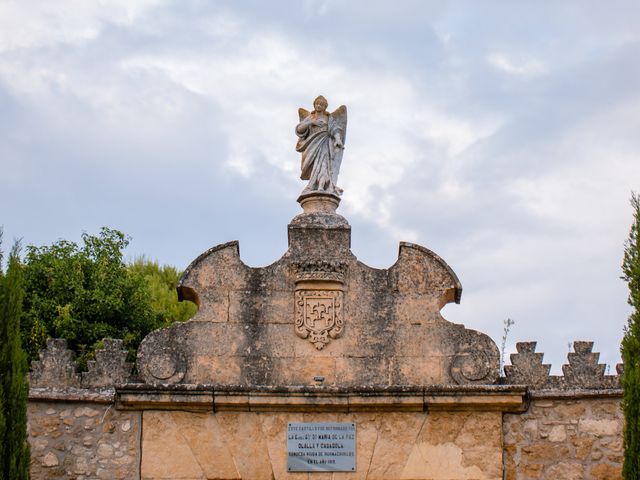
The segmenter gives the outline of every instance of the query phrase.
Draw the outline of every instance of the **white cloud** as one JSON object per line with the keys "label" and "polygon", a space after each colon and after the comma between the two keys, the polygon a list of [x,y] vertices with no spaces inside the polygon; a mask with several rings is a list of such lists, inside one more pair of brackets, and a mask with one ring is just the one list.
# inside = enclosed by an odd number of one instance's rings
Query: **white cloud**
{"label": "white cloud", "polygon": [[[415,163],[429,162],[432,168],[445,169],[445,159],[425,159],[425,146],[441,150],[447,158],[459,154],[479,139],[495,131],[496,121],[472,122],[434,108],[417,83],[400,73],[347,64],[322,42],[300,45],[294,38],[268,27],[249,25],[229,11],[221,10],[197,20],[198,32],[205,35],[206,50],[163,49],[151,51],[138,47],[94,71],[83,69],[82,64],[65,59],[62,63],[46,56],[34,63],[12,58],[0,60],[0,76],[11,89],[38,102],[49,104],[62,92],[91,107],[98,117],[113,128],[161,133],[161,127],[190,114],[188,94],[210,103],[217,111],[218,120],[212,127],[224,133],[228,143],[226,165],[246,178],[253,173],[257,161],[265,161],[289,175],[297,173],[298,156],[294,151],[295,138],[292,132],[296,119],[297,102],[309,104],[316,93],[324,93],[331,101],[349,104],[350,122],[341,182],[349,194],[343,208],[350,214],[359,215],[405,238],[416,239],[415,231],[394,225],[390,207],[394,200],[391,190]],[[123,4],[73,9],[74,3],[66,3],[61,10],[74,9],[74,15],[60,18],[58,28],[39,29],[52,13],[45,5],[33,13],[34,30],[42,33],[23,36],[7,32],[5,45],[17,42],[32,48],[54,42],[79,42],[95,39],[104,21],[140,28],[150,25],[144,11],[155,4],[148,2],[132,9]],[[448,181],[442,189],[449,194],[460,194],[464,189],[458,181]],[[321,2],[313,7],[316,14],[322,14],[328,4]],[[153,122],[139,124],[141,118],[152,118]],[[25,12],[16,10],[12,16]]]}
{"label": "white cloud", "polygon": [[637,189],[640,178],[640,153],[636,152],[640,144],[625,144],[640,128],[640,101],[628,103],[620,107],[600,112],[595,117],[584,119],[570,129],[552,148],[548,148],[549,161],[556,165],[540,176],[530,175],[516,179],[507,187],[509,195],[527,211],[545,220],[553,222],[577,237],[587,235],[591,240],[606,241],[613,227],[624,222],[627,213],[623,208],[632,190]]}
{"label": "white cloud", "polygon": [[476,142],[495,133],[500,126],[501,122],[497,117],[492,118],[488,115],[486,119],[472,118],[455,118],[443,112],[438,112],[426,105],[420,105],[420,109],[415,112],[416,128],[421,136],[437,145],[442,145],[450,158],[459,155]]}
{"label": "white cloud", "polygon": [[44,0],[8,0],[0,3],[0,52],[35,47],[50,47],[60,44],[75,44],[84,42],[95,38],[101,30],[104,22],[122,25],[130,25],[151,8],[165,2],[161,0],[140,0],[133,2],[126,0],[112,0],[108,2],[96,2],[80,0],[69,0],[52,2]]}
{"label": "white cloud", "polygon": [[503,53],[495,52],[486,57],[489,64],[498,69],[506,73],[517,76],[532,77],[543,75],[547,73],[547,67],[541,60],[535,59],[513,60]]}
{"label": "white cloud", "polygon": [[[262,188],[264,172],[275,172],[270,180],[290,207],[302,185],[293,129],[299,105],[309,108],[314,95],[325,94],[334,108],[343,103],[349,107],[349,127],[340,182],[346,193],[340,211],[354,223],[367,224],[373,236],[425,242],[454,265],[466,287],[463,306],[451,307],[449,319],[488,329],[498,341],[504,316],[515,317],[514,340],[545,339],[544,329],[559,337],[597,333],[598,320],[606,317],[611,324],[606,348],[615,352],[615,330],[623,319],[616,269],[630,219],[627,203],[630,190],[639,190],[640,106],[632,44],[636,30],[610,22],[599,31],[600,21],[563,25],[563,15],[555,15],[558,25],[533,40],[508,27],[508,18],[494,26],[494,11],[479,20],[473,6],[458,7],[454,16],[444,2],[409,15],[382,2],[365,11],[321,0],[282,11],[270,7],[250,14],[231,6],[146,1],[134,3],[122,1],[116,3],[66,2],[2,2],[0,6],[0,119],[11,131],[0,140],[0,162],[17,164],[2,179],[17,192],[21,182],[47,184],[58,170],[88,176],[109,172],[156,190],[187,191],[172,174],[164,177],[158,172],[187,170],[207,179],[224,174],[230,191]],[[33,192],[25,188],[19,214],[36,226],[40,205],[30,204]],[[239,201],[212,190],[201,193],[236,216]],[[150,212],[159,207],[140,195],[122,201]],[[496,82],[486,65],[513,78],[545,82]],[[228,235],[228,226],[203,227],[203,236]],[[188,205],[181,210],[185,221],[198,226],[201,221]],[[75,151],[100,153],[100,170]],[[444,35],[429,37],[434,22],[445,17]],[[522,26],[540,27],[536,16],[518,16]],[[92,221],[96,215],[78,210],[78,223]],[[580,64],[580,82],[574,80],[569,63]],[[104,205],[110,219],[129,215]],[[131,224],[150,227],[146,215],[138,215]],[[169,262],[187,250],[166,248]],[[553,42],[570,45],[557,55]],[[606,63],[612,74],[597,77]],[[613,91],[610,106],[600,96]],[[193,143],[207,145],[195,156]],[[380,258],[371,246],[364,256]],[[596,87],[587,92],[584,80],[591,80]],[[352,18],[336,18],[351,8]],[[153,183],[135,175],[153,175]],[[66,171],[65,159],[76,164]],[[256,224],[247,218],[247,232]],[[135,149],[115,148],[135,143]]]}
{"label": "white cloud", "polygon": [[325,16],[329,9],[329,0],[304,0],[303,4],[305,12],[307,18],[310,19],[316,16]]}
{"label": "white cloud", "polygon": [[[415,232],[395,226],[388,205],[394,200],[390,190],[416,162],[424,161],[423,143],[429,143],[451,155],[456,155],[484,136],[492,134],[498,122],[492,121],[474,125],[435,109],[410,80],[391,72],[374,72],[367,68],[351,68],[322,48],[315,52],[297,47],[294,40],[276,33],[244,26],[228,40],[236,44],[236,49],[216,51],[216,55],[146,54],[130,56],[120,63],[125,70],[133,72],[140,70],[168,76],[175,84],[213,101],[220,110],[221,127],[229,141],[230,151],[226,163],[243,175],[250,175],[255,161],[265,161],[289,174],[297,171],[298,156],[294,151],[295,138],[293,132],[298,106],[309,107],[314,94],[323,93],[332,102],[346,102],[349,106],[349,126],[341,182],[348,191],[347,213],[359,215],[408,239],[416,238]],[[461,192],[461,185],[451,181],[446,188],[448,192]],[[296,105],[291,99],[298,99],[303,105]]]}

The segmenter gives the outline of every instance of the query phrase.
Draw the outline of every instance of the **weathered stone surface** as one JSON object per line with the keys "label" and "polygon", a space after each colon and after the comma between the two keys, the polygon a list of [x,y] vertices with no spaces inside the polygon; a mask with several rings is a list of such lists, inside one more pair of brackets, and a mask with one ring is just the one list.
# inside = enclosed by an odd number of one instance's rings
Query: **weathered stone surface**
{"label": "weathered stone surface", "polygon": [[126,361],[127,354],[127,350],[123,348],[123,341],[119,339],[112,339],[106,338],[103,340],[104,348],[96,351],[96,361],[88,361],[88,371],[82,373],[82,385],[88,388],[93,388],[110,387],[118,383],[125,383],[130,377],[133,366],[133,364]]}
{"label": "weathered stone surface", "polygon": [[522,412],[526,405],[526,390],[520,387],[490,386],[457,386],[445,389],[435,386],[415,388],[404,387],[382,390],[367,387],[356,392],[353,388],[299,387],[280,388],[276,387],[232,387],[216,390],[214,386],[177,385],[160,387],[136,384],[118,387],[116,397],[116,408],[131,410],[168,410],[211,411],[293,412],[356,413],[367,411],[379,412],[386,411],[406,412],[411,411],[423,412],[427,411]]}
{"label": "weathered stone surface", "polygon": [[620,397],[609,398],[603,397],[563,397],[547,400],[533,400],[528,411],[522,415],[505,414],[503,424],[505,463],[505,478],[516,480],[541,479],[604,479],[611,480],[620,479],[623,417],[620,405]]}
{"label": "weathered stone surface", "polygon": [[110,405],[91,403],[75,403],[30,401],[28,407],[28,431],[31,448],[31,478],[35,480],[52,478],[69,479],[91,478],[126,479],[139,478],[141,416],[140,412],[119,412]]}
{"label": "weathered stone surface", "polygon": [[547,364],[542,364],[544,353],[535,353],[536,342],[518,342],[516,345],[517,353],[510,355],[512,365],[506,365],[504,368],[508,384],[521,384],[535,386],[541,386],[547,381],[551,366]]}
{"label": "weathered stone surface", "polygon": [[[322,413],[267,413],[239,412],[199,413],[156,411],[146,411],[144,415],[141,479],[217,478],[240,479],[290,479],[308,478],[304,473],[288,473],[286,467],[286,422],[355,422],[357,426],[357,472],[328,474],[330,479],[366,479],[497,480],[502,478],[501,413],[497,412],[375,413],[334,414]],[[314,478],[325,478],[320,474],[314,474]]]}
{"label": "weathered stone surface", "polygon": [[55,453],[51,452],[47,452],[42,458],[41,462],[42,466],[47,467],[51,467],[59,465],[59,461]]}
{"label": "weathered stone surface", "polygon": [[80,383],[80,377],[77,371],[77,365],[73,360],[73,353],[68,349],[66,340],[49,338],[47,341],[47,347],[39,352],[40,360],[32,362],[30,377],[29,383],[31,387],[78,387]]}
{"label": "weathered stone surface", "polygon": [[621,363],[616,366],[617,375],[605,375],[606,364],[598,364],[599,353],[592,352],[593,342],[577,341],[573,343],[575,351],[568,354],[568,364],[562,366],[563,376],[549,375],[551,366],[543,363],[543,353],[535,352],[536,342],[520,342],[516,344],[517,353],[510,355],[512,364],[504,367],[505,377],[501,379],[501,383],[516,385],[528,385],[534,390],[547,390],[551,391],[584,389],[597,390],[613,390],[621,388],[620,377],[622,373]]}
{"label": "weathered stone surface", "polygon": [[592,352],[593,342],[579,341],[574,341],[574,352],[570,352],[568,355],[569,364],[563,366],[562,368],[565,379],[568,385],[589,388],[593,388],[602,385],[604,379],[606,364],[598,364],[599,353]]}
{"label": "weathered stone surface", "polygon": [[578,423],[578,428],[579,432],[597,437],[612,436],[617,434],[621,434],[621,425],[618,419],[614,418],[610,419],[592,419],[589,418],[585,419],[581,419]]}
{"label": "weathered stone surface", "polygon": [[320,192],[339,198],[343,190],[337,186],[337,180],[341,164],[346,136],[347,116],[347,107],[343,105],[331,113],[327,112],[328,101],[322,96],[318,96],[314,101],[311,113],[303,108],[298,110],[300,120],[295,129],[298,140],[296,144],[296,150],[302,154],[301,167],[301,179],[310,181],[299,197],[299,201]]}
{"label": "weathered stone surface", "polygon": [[316,204],[305,204],[305,212],[294,218],[289,226],[289,249],[280,260],[265,268],[250,268],[241,261],[237,243],[233,242],[209,249],[187,268],[179,285],[180,298],[197,302],[199,310],[192,320],[150,333],[140,346],[137,363],[142,379],[149,384],[287,385],[315,385],[314,377],[324,377],[324,386],[462,384],[492,384],[498,377],[499,354],[495,343],[486,335],[446,321],[439,313],[444,304],[461,299],[461,285],[452,270],[434,253],[417,245],[401,243],[397,264],[386,270],[373,269],[359,262],[350,251],[350,227],[343,217],[319,200]]}
{"label": "weathered stone surface", "polygon": [[548,468],[547,471],[548,478],[561,478],[567,480],[584,480],[584,467],[580,463],[570,462],[560,462]]}
{"label": "weathered stone surface", "polygon": [[224,435],[215,417],[211,415],[176,412],[171,415],[164,415],[160,412],[149,411],[144,413],[144,432],[142,448],[144,453],[142,460],[142,478],[241,478],[228,448],[223,440]]}
{"label": "weathered stone surface", "polygon": [[613,465],[605,463],[601,463],[593,466],[590,470],[590,475],[593,480],[603,480],[622,479],[622,470],[620,465]]}

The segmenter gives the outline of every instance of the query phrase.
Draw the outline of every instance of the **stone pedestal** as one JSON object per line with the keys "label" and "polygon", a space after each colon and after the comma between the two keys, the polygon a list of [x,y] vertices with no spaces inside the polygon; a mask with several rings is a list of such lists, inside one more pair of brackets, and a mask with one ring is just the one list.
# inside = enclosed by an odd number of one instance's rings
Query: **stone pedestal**
{"label": "stone pedestal", "polygon": [[305,214],[320,213],[331,214],[335,214],[341,198],[336,195],[327,193],[315,192],[316,193],[301,194],[297,200],[303,209]]}

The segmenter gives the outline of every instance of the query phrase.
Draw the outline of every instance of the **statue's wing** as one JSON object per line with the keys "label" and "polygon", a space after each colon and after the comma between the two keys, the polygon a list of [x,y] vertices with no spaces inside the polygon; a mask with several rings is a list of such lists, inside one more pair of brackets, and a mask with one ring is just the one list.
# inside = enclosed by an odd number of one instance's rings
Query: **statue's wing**
{"label": "statue's wing", "polygon": [[337,122],[342,132],[342,140],[344,144],[346,138],[347,116],[347,108],[344,104],[334,111],[331,115]]}
{"label": "statue's wing", "polygon": [[299,121],[301,121],[310,115],[310,112],[303,108],[299,108],[298,110],[299,116]]}

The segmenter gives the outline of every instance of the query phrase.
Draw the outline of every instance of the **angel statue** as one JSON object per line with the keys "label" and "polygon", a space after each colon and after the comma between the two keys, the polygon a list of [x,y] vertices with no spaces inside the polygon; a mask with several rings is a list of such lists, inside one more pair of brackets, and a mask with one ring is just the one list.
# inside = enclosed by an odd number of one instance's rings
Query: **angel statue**
{"label": "angel statue", "polygon": [[347,110],[345,105],[341,106],[332,113],[327,113],[328,102],[323,96],[319,96],[314,100],[312,113],[300,107],[299,112],[300,121],[296,127],[296,133],[299,138],[295,150],[302,153],[301,166],[301,179],[310,181],[303,191],[302,195],[314,192],[321,192],[341,196],[342,190],[336,185],[342,159],[345,139],[347,119]]}

